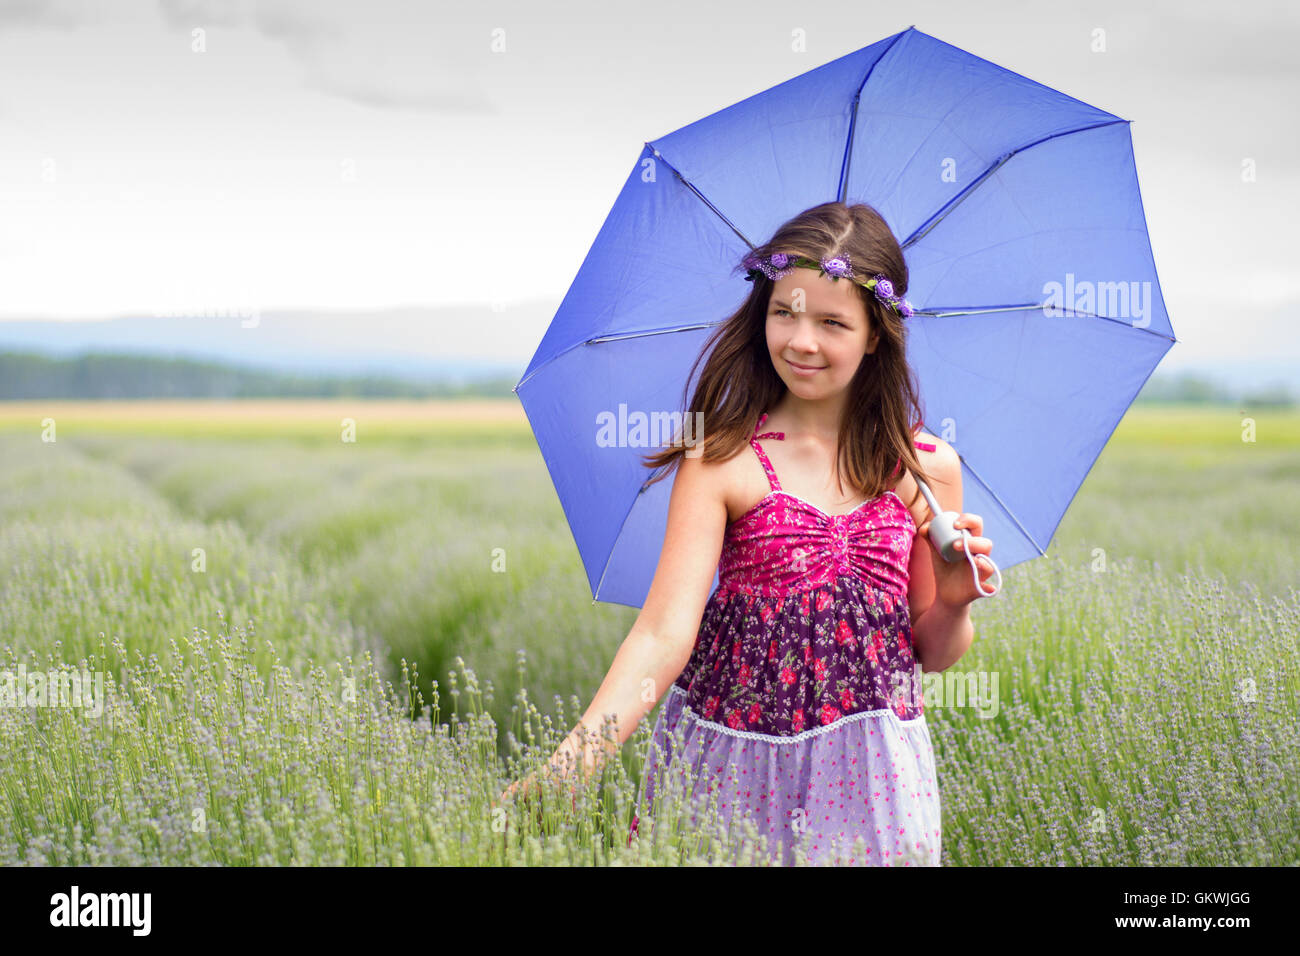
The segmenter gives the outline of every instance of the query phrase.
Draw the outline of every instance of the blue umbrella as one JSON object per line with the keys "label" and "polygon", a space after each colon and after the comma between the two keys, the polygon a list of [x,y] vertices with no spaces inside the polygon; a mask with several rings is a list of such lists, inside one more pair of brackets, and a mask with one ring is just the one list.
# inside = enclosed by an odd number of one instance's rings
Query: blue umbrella
{"label": "blue umbrella", "polygon": [[1121,417],[1175,340],[1160,291],[1141,203],[1128,121],[1016,74],[910,27],[646,144],[515,391],[528,417],[578,547],[595,600],[640,607],[648,592],[664,537],[671,480],[654,482],[640,459],[672,436],[655,428],[676,410],[692,363],[714,326],[738,307],[750,290],[735,265],[793,214],[827,201],[866,202],[878,210],[902,244],[909,268],[908,358],[919,380],[926,430],[947,440],[962,457],[963,510],[980,514],[1004,569],[1044,553],[1069,505]]}

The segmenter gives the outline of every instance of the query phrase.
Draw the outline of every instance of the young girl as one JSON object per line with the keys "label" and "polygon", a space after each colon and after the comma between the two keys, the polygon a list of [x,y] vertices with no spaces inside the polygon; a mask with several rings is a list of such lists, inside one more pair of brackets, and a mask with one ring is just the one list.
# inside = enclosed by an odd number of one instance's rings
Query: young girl
{"label": "young girl", "polygon": [[[703,453],[688,458],[680,445],[651,456],[648,466],[677,465],[662,554],[645,604],[590,708],[550,762],[563,773],[575,762],[592,769],[617,747],[598,738],[603,716],[613,714],[620,744],[663,695],[631,838],[670,771],[690,770],[700,800],[713,796],[724,822],[753,821],[777,863],[794,863],[796,849],[811,864],[940,863],[940,812],[931,739],[924,715],[920,671],[942,671],[963,656],[973,637],[968,605],[981,595],[966,560],[949,564],[928,539],[929,511],[912,474],[926,481],[943,508],[961,512],[960,463],[951,445],[919,430],[922,418],[905,353],[907,271],[900,245],[872,207],[831,202],[799,214],[743,261],[754,284],[748,299],[705,345],[706,363],[688,410],[705,414]],[[962,513],[955,527],[968,529],[980,581],[993,573],[979,515]],[[865,841],[865,853],[850,852],[856,836]],[[708,594],[716,568],[719,587]]]}

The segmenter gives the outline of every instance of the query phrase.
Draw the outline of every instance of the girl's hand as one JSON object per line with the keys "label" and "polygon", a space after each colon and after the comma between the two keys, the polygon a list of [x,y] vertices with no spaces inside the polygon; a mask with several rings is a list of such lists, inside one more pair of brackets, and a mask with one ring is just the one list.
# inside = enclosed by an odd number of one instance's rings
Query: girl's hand
{"label": "girl's hand", "polygon": [[[961,560],[948,562],[929,538],[930,519],[917,530],[930,544],[936,588],[936,598],[957,609],[992,593],[983,583],[996,573],[991,561],[983,556],[991,553],[994,544],[990,539],[980,536],[983,528],[982,518],[977,514],[961,513],[954,523],[955,529],[968,531],[972,537],[959,540],[954,546]],[[977,588],[966,554],[967,546],[974,557],[981,589]]]}
{"label": "girl's hand", "polygon": [[523,779],[514,781],[502,792],[493,805],[498,805],[514,799],[520,795],[525,798],[540,791],[536,781],[536,772],[527,774]]}
{"label": "girl's hand", "polygon": [[[568,788],[572,808],[576,813],[576,797],[580,774],[582,782],[599,773],[608,759],[617,753],[617,746],[608,741],[598,750],[595,744],[587,745],[585,728],[580,724],[553,754],[545,768],[549,779],[559,778],[556,787]],[[526,801],[536,797],[540,807],[540,799],[543,795],[543,787],[537,776],[538,772],[534,770],[520,780],[512,782],[493,803],[495,806],[520,796]],[[575,757],[575,752],[581,752],[581,770]],[[584,741],[575,745],[574,740]]]}
{"label": "girl's hand", "polygon": [[[522,800],[525,804],[532,802],[536,804],[540,821],[543,794],[543,788],[537,777],[537,771],[528,773],[524,778],[512,782],[493,802],[493,807],[518,800]],[[566,775],[564,781],[570,792],[572,809],[576,812],[576,799],[577,785],[570,775]]]}
{"label": "girl's hand", "polygon": [[[538,828],[544,825],[545,809],[542,786],[538,781],[535,771],[511,783],[493,802],[494,807],[510,802],[520,801],[525,815],[531,815]],[[576,788],[572,795],[573,806],[576,813]]]}

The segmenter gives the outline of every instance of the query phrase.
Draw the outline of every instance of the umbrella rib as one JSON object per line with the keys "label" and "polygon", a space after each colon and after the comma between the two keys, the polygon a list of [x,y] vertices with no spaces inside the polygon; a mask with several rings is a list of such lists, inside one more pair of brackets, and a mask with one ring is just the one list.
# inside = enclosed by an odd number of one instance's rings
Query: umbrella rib
{"label": "umbrella rib", "polygon": [[[968,460],[958,451],[957,453],[962,465],[979,483],[990,496],[995,500],[1005,515],[1006,514],[1025,537],[1041,555],[1045,556],[1046,552],[1031,533],[1024,526],[1009,507],[970,464]],[[934,430],[926,428],[932,434],[937,434]]]}
{"label": "umbrella rib", "polygon": [[857,114],[861,95],[861,86],[853,99],[846,144],[840,177],[840,187],[838,191],[838,200],[841,204],[845,202],[849,170],[850,166]]}
{"label": "umbrella rib", "polygon": [[890,45],[872,64],[864,76],[853,98],[849,126],[842,164],[838,197],[841,203],[845,202],[858,111],[862,93],[874,70],[905,34],[914,29],[914,25],[896,35]]}
{"label": "umbrella rib", "polygon": [[962,202],[966,199],[999,168],[1016,154],[1053,139],[1130,121],[1120,119],[1115,119],[1049,135],[1015,148],[1000,157],[983,173],[968,186],[941,207],[900,245],[905,250],[917,242],[930,232]]}
{"label": "umbrella rib", "polygon": [[[597,604],[599,593],[612,560],[613,555],[629,518],[637,502],[648,486],[649,478],[638,490],[620,523],[618,531],[614,538],[614,543],[610,550],[603,567],[593,595],[592,604]],[[668,466],[660,466],[650,477],[664,471]]]}
{"label": "umbrella rib", "polygon": [[[933,306],[924,311],[917,309],[915,314],[924,314],[936,317],[944,317],[1018,311],[1039,311],[1047,308],[1047,303],[1026,303],[1028,304],[988,307],[941,307]],[[1129,326],[1135,330],[1148,333],[1175,343],[1179,341],[1172,336],[1153,330],[1148,327],[1136,326],[1124,319],[1088,312],[1086,310],[1072,309],[1073,314],[1078,317],[1097,318]]]}
{"label": "umbrella rib", "polygon": [[682,332],[710,328],[722,324],[720,321],[668,328],[643,330],[632,332],[599,336],[581,341],[567,347],[536,368],[517,383],[512,389],[515,393],[534,376],[572,350],[582,346],[662,334]]}
{"label": "umbrella rib", "polygon": [[931,314],[941,318],[954,315],[966,315],[1042,309],[1043,303],[1025,303],[1013,305],[981,307],[971,306],[931,307]]}
{"label": "umbrella rib", "polygon": [[647,142],[645,145],[651,150],[655,157],[664,163],[683,185],[692,191],[727,227],[731,229],[746,246],[752,250],[756,246],[731,221],[666,159],[662,155],[652,143]]}
{"label": "umbrella rib", "polygon": [[[516,392],[534,375],[569,351],[579,346],[596,343],[670,332],[687,331],[711,327],[722,323],[713,322],[666,329],[649,330],[618,335],[600,336],[573,344],[553,356],[514,386],[512,390]],[[756,246],[709,200],[666,159],[652,143],[646,142],[645,146],[651,150],[654,156],[666,166],[678,180],[700,199],[750,250]]]}
{"label": "umbrella rib", "polygon": [[652,335],[672,333],[710,328],[718,325],[722,322],[708,322],[670,328],[644,330],[619,334],[604,335],[588,339],[578,344],[587,345],[610,341],[615,341]]}

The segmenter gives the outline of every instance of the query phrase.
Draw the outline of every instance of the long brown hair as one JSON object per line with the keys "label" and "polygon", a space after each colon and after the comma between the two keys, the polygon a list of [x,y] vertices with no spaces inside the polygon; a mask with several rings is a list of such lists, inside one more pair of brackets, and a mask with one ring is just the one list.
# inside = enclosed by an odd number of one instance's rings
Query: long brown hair
{"label": "long brown hair", "polygon": [[[864,357],[849,386],[849,394],[839,433],[836,469],[851,488],[868,498],[883,494],[891,485],[899,457],[903,466],[928,481],[912,446],[914,432],[924,419],[913,372],[906,360],[904,319],[875,298],[874,293],[854,283],[874,331],[880,332],[877,349]],[[690,421],[703,421],[707,430],[703,461],[728,460],[747,445],[761,414],[771,408],[787,389],[771,362],[766,337],[766,321],[773,281],[764,276],[756,279],[746,300],[707,340],[687,377],[687,389],[705,355],[709,356],[686,410]],[[832,201],[810,208],[784,223],[767,242],[752,251],[761,257],[780,252],[817,260],[834,255],[848,254],[855,277],[885,274],[900,298],[908,291],[908,271],[899,243],[879,213],[869,205]],[[645,457],[646,468],[663,469],[647,482],[647,486],[667,476],[688,449],[680,440]]]}

